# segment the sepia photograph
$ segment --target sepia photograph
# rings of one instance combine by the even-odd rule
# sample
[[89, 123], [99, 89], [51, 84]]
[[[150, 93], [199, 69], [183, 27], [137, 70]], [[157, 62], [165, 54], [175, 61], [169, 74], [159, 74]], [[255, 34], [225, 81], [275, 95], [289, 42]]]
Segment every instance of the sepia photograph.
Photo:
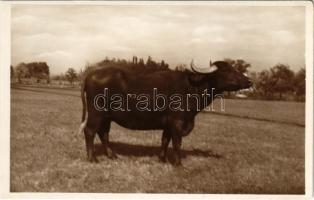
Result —
[[291, 2], [205, 2], [192, 1], [176, 2], [135, 2], [60, 2], [19, 2], [8, 3], [9, 33], [9, 66], [0, 66], [7, 69], [8, 89], [9, 128], [8, 139], [8, 194], [37, 193], [166, 194], [212, 194], [271, 195], [294, 195], [298, 197], [309, 197], [312, 181], [312, 163], [313, 107], [313, 4], [307, 1]]

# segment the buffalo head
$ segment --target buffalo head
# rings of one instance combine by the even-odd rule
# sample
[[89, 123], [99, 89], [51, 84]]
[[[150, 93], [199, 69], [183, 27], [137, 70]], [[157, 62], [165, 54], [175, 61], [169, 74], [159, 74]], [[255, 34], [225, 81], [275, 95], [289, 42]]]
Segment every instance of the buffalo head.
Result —
[[242, 73], [241, 73], [227, 62], [223, 61], [217, 61], [213, 63], [210, 62], [210, 66], [208, 68], [200, 70], [195, 67], [192, 60], [191, 64], [191, 68], [195, 74], [201, 75], [202, 77], [203, 78], [199, 79], [201, 82], [205, 82], [205, 81], [209, 83], [209, 87], [215, 88], [220, 91], [235, 91], [248, 88], [252, 86], [252, 83], [248, 77]]

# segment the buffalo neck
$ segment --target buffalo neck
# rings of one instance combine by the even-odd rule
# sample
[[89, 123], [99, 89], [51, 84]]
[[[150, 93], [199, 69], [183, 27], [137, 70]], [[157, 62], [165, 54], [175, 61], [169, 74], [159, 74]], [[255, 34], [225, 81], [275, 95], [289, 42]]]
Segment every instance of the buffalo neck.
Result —
[[[193, 94], [197, 94], [201, 99], [199, 109], [196, 105], [192, 105], [191, 108], [191, 112], [195, 115], [202, 111], [203, 110], [210, 105], [217, 95], [223, 93], [217, 87], [216, 81], [214, 77], [207, 77], [206, 80], [207, 81], [203, 81], [197, 84], [193, 83], [190, 83], [190, 87], [191, 89], [189, 92]], [[205, 95], [205, 91], [207, 91], [207, 95]], [[206, 97], [206, 101], [205, 99]]]

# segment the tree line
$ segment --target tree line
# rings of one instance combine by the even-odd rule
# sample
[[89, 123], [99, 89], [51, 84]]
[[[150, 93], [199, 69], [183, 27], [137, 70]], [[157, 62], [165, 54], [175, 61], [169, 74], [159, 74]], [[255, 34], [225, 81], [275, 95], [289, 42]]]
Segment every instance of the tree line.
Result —
[[[223, 59], [240, 72], [245, 74], [251, 78], [254, 83], [252, 90], [243, 91], [248, 97], [254, 99], [277, 100], [290, 100], [305, 101], [305, 76], [306, 72], [304, 67], [297, 72], [292, 71], [289, 66], [284, 64], [278, 64], [268, 69], [258, 72], [250, 71], [251, 64], [242, 59], [233, 59], [228, 58]], [[128, 68], [131, 70], [136, 70], [140, 73], [146, 72], [144, 73], [165, 70], [170, 70], [169, 65], [163, 59], [160, 63], [156, 61], [149, 55], [145, 62], [144, 59], [133, 56], [132, 60], [119, 59], [115, 58], [109, 58], [107, 57], [102, 61], [93, 65], [86, 64], [85, 68], [78, 71], [71, 67], [63, 74], [50, 76], [49, 67], [46, 62], [41, 62], [21, 63], [14, 67], [11, 65], [11, 78], [17, 78], [19, 83], [22, 83], [22, 79], [34, 78], [37, 83], [44, 79], [46, 83], [50, 83], [50, 80], [59, 81], [68, 81], [73, 86], [74, 82], [79, 82], [85, 72], [95, 67], [104, 66], [110, 66], [115, 67]], [[187, 66], [182, 64], [175, 67], [174, 71], [182, 71], [189, 70]], [[233, 97], [233, 94], [227, 94], [227, 96]]]
[[46, 79], [48, 84], [50, 82], [50, 78], [49, 76], [50, 74], [49, 67], [46, 62], [36, 62], [26, 63], [22, 62], [15, 67], [15, 70], [12, 65], [11, 68], [11, 77], [17, 76], [19, 84], [20, 83], [22, 83], [22, 78], [35, 78], [37, 82], [37, 83], [42, 79]]
[[305, 68], [302, 68], [297, 72], [292, 71], [288, 65], [278, 64], [267, 70], [263, 70], [262, 72], [258, 73], [251, 73], [251, 77], [255, 83], [256, 93], [258, 97], [262, 97], [265, 99], [275, 99], [282, 100], [291, 98], [293, 96], [295, 100], [300, 100], [305, 101], [305, 88], [306, 82], [305, 84], [306, 73]]
[[128, 68], [132, 70], [138, 71], [139, 73], [143, 72], [147, 73], [148, 72], [158, 71], [165, 70], [170, 70], [169, 68], [169, 64], [168, 64], [163, 60], [160, 62], [155, 61], [151, 56], [148, 56], [147, 60], [145, 62], [143, 58], [139, 58], [135, 56], [133, 56], [132, 60], [119, 59], [113, 58], [110, 59], [107, 57], [102, 61], [92, 66], [87, 65], [84, 69], [91, 67], [96, 66], [94, 67], [101, 66]]
[[225, 61], [226, 61], [239, 71], [246, 74], [251, 78], [254, 83], [254, 89], [249, 95], [253, 98], [259, 99], [278, 100], [298, 100], [305, 101], [305, 76], [306, 74], [305, 67], [301, 68], [296, 74], [293, 70], [291, 70], [289, 65], [279, 63], [272, 67], [264, 70], [258, 73], [256, 72], [250, 72], [249, 69], [252, 65], [241, 59], [234, 60], [226, 58]]

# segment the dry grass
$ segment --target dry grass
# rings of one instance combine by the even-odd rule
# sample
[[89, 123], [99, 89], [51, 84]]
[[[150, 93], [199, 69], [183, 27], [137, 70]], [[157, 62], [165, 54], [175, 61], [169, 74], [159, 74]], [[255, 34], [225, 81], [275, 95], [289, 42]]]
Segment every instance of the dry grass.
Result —
[[221, 101], [217, 99], [214, 102], [214, 109], [222, 114], [227, 114], [256, 119], [260, 119], [264, 120], [273, 121], [281, 123], [292, 124], [301, 126], [305, 126], [305, 104], [302, 102], [277, 101], [248, 100], [243, 100], [225, 99], [225, 111], [221, 113]]
[[[249, 119], [203, 113], [199, 114], [196, 120], [196, 126], [192, 133], [183, 139], [183, 167], [177, 168], [168, 163], [160, 163], [157, 158], [160, 143], [161, 131], [131, 131], [113, 124], [110, 134], [113, 148], [117, 153], [119, 158], [115, 160], [109, 160], [104, 156], [98, 138], [96, 149], [100, 163], [92, 164], [87, 162], [83, 135], [78, 135], [77, 131], [81, 116], [81, 100], [77, 97], [78, 91], [68, 93], [74, 95], [57, 94], [57, 90], [49, 93], [12, 89], [11, 94], [11, 192], [117, 192], [184, 193], [210, 193], [299, 194], [304, 193], [304, 127]], [[274, 120], [290, 121], [305, 124], [299, 117], [304, 115], [304, 104], [295, 103], [273, 102], [271, 105], [262, 101], [234, 101], [230, 104], [225, 103], [232, 112], [250, 116], [253, 115]], [[265, 109], [265, 104], [277, 109]], [[169, 161], [173, 160], [169, 151]], [[290, 114], [295, 111], [295, 115]]]

